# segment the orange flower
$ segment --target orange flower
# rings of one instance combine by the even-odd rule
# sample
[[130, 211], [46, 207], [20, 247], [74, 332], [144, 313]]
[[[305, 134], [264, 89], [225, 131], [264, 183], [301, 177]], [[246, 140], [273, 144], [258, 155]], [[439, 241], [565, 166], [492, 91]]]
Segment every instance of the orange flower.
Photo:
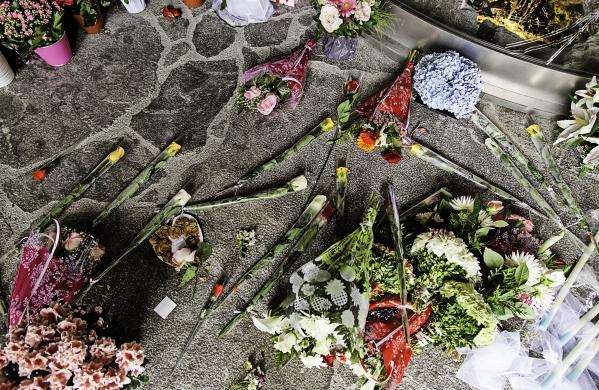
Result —
[[47, 174], [47, 171], [44, 169], [40, 169], [33, 171], [32, 175], [34, 180], [37, 182], [40, 182], [44, 180]]
[[377, 140], [378, 140], [381, 133], [364, 130], [359, 134], [356, 144], [358, 147], [364, 151], [369, 152], [375, 149]]

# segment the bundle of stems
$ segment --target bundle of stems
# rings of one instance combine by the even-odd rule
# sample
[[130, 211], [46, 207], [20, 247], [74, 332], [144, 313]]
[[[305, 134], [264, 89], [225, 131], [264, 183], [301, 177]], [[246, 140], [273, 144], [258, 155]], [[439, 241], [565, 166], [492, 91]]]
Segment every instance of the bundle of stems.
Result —
[[599, 321], [593, 325], [590, 331], [583, 336], [578, 343], [567, 355], [554, 369], [548, 377], [544, 381], [542, 384], [542, 389], [552, 389], [556, 384], [560, 382], [571, 365], [584, 353], [597, 337], [599, 334]]
[[310, 246], [320, 230], [325, 226], [334, 214], [336, 210], [328, 201], [319, 213], [310, 223], [308, 228], [301, 236], [293, 246], [286, 256], [283, 257], [271, 275], [264, 283], [258, 291], [248, 302], [221, 330], [218, 336], [219, 338], [223, 337], [229, 333], [247, 314], [253, 310], [257, 303], [261, 301], [274, 287], [279, 281], [284, 274]]
[[192, 204], [185, 207], [180, 207], [177, 211], [197, 212], [209, 210], [225, 206], [245, 203], [257, 200], [275, 199], [281, 197], [306, 189], [308, 184], [307, 180], [304, 175], [301, 175], [296, 177], [280, 187], [265, 190], [252, 194], [244, 196], [238, 196], [217, 200], [204, 202], [196, 204]]
[[310, 203], [290, 229], [268, 250], [266, 254], [253, 263], [232, 285], [230, 289], [214, 304], [216, 310], [229, 296], [233, 292], [237, 291], [240, 286], [266, 265], [273, 261], [277, 255], [283, 254], [295, 242], [305, 233], [314, 219], [321, 211], [327, 201], [326, 195], [317, 195]]
[[167, 162], [181, 150], [181, 146], [175, 142], [172, 142], [141, 171], [129, 184], [94, 220], [92, 224], [95, 227], [104, 221], [111, 213], [114, 210], [131, 197], [138, 191], [140, 187], [150, 179], [152, 175], [163, 169]]
[[151, 236], [169, 218], [180, 213], [182, 207], [191, 199], [191, 195], [183, 189], [182, 189], [170, 199], [160, 212], [155, 215], [138, 233], [121, 255], [108, 265], [101, 273], [94, 277], [78, 295], [75, 302], [79, 304], [85, 295], [90, 291], [93, 286], [101, 280], [115, 267], [124, 259]]
[[303, 136], [288, 148], [277, 156], [255, 168], [238, 180], [235, 184], [220, 191], [216, 196], [220, 196], [233, 190], [237, 191], [248, 184], [264, 173], [273, 169], [273, 168], [297, 155], [300, 151], [322, 135], [329, 132], [335, 128], [335, 122], [329, 117], [327, 117], [315, 127]]
[[520, 200], [506, 191], [498, 187], [465, 168], [460, 166], [437, 152], [419, 143], [413, 143], [410, 148], [410, 153], [422, 160], [427, 162], [436, 167], [445, 171], [456, 174], [468, 180], [478, 186], [494, 193], [505, 200], [509, 201], [517, 206], [530, 211], [546, 219], [544, 214], [531, 206]]

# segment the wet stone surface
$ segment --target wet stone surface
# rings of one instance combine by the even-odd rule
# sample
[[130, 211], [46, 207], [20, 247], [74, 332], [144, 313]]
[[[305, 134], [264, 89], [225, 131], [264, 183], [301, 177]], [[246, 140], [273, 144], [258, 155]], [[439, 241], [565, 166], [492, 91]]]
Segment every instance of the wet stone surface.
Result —
[[[70, 64], [55, 70], [35, 59], [19, 70], [15, 82], [0, 91], [0, 250], [4, 251], [24, 233], [30, 222], [44, 213], [120, 141], [127, 155], [62, 216], [63, 223], [86, 228], [95, 215], [171, 140], [180, 135], [183, 150], [155, 177], [93, 232], [107, 248], [106, 260], [114, 259], [159, 207], [191, 179], [197, 188], [192, 201], [208, 199], [252, 168], [281, 151], [334, 111], [341, 98], [343, 82], [351, 75], [360, 79], [366, 96], [391, 82], [402, 67], [366, 40], [360, 38], [356, 58], [345, 62], [331, 62], [324, 57], [321, 44], [314, 49], [303, 99], [295, 111], [277, 111], [268, 118], [254, 112], [239, 112], [234, 105], [234, 90], [244, 69], [285, 53], [302, 44], [314, 28], [311, 7], [301, 0], [293, 10], [280, 6], [271, 22], [234, 29], [223, 23], [210, 8], [211, 2], [190, 13], [178, 0], [172, 4], [183, 9], [182, 18], [166, 21], [161, 14], [162, 3], [152, 0], [144, 13], [129, 16], [121, 6], [110, 11], [105, 30], [96, 36], [79, 35], [73, 44], [77, 53]], [[112, 272], [88, 297], [88, 303], [102, 303], [125, 329], [125, 337], [143, 342], [148, 355], [149, 389], [223, 389], [242, 375], [242, 363], [253, 351], [267, 353], [267, 389], [353, 389], [355, 379], [345, 367], [309, 370], [295, 360], [283, 368], [274, 368], [269, 336], [256, 330], [246, 319], [227, 337], [219, 341], [215, 336], [237, 307], [249, 298], [272, 270], [272, 264], [259, 273], [204, 323], [172, 381], [167, 381], [173, 363], [217, 275], [224, 269], [235, 279], [276, 241], [299, 215], [311, 190], [283, 198], [224, 208], [198, 215], [206, 223], [205, 235], [214, 247], [210, 271], [192, 300], [192, 287], [178, 288], [181, 275], [159, 262], [144, 244]], [[300, 261], [307, 261], [335, 241], [335, 225], [356, 226], [371, 191], [378, 191], [385, 180], [392, 180], [399, 192], [401, 206], [406, 206], [444, 185], [457, 194], [476, 190], [464, 180], [408, 156], [399, 164], [391, 167], [376, 154], [365, 154], [352, 145], [337, 145], [326, 160], [331, 147], [323, 138], [247, 187], [244, 194], [279, 184], [304, 171], [316, 193], [329, 194], [334, 186], [330, 179], [338, 158], [346, 157], [350, 169], [346, 221], [334, 220]], [[430, 130], [423, 141], [465, 166], [532, 203], [529, 197], [484, 147], [482, 134], [470, 123], [446, 117], [415, 103], [410, 120]], [[401, 389], [467, 389], [455, 376], [458, 365], [435, 347], [426, 347], [423, 354], [413, 358]], [[493, 119], [499, 120], [524, 153], [540, 165], [536, 152], [523, 132], [527, 116], [484, 101], [480, 107]], [[577, 178], [573, 155], [555, 150], [566, 177], [586, 210], [598, 209], [598, 177]], [[257, 243], [245, 259], [239, 259], [235, 245], [235, 231], [251, 227], [257, 231]], [[31, 171], [66, 150], [61, 163], [42, 184], [33, 183]], [[2, 291], [7, 294], [19, 260], [14, 257], [1, 265]], [[167, 295], [179, 305], [165, 321], [152, 310]], [[420, 1], [429, 11], [442, 13], [447, 19], [460, 20], [464, 15], [437, 7], [435, 1]], [[557, 227], [536, 219], [542, 237], [557, 233]], [[553, 138], [554, 121], [537, 117], [548, 138]], [[558, 250], [564, 257], [577, 255], [566, 242]], [[258, 314], [266, 312], [266, 301], [257, 307]], [[314, 183], [324, 164], [324, 176]]]

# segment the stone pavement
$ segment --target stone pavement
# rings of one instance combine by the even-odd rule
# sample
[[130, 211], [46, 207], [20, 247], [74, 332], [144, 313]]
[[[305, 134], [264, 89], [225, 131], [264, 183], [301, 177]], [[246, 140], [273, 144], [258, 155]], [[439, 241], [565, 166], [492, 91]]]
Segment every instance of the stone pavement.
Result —
[[[223, 24], [209, 8], [210, 3], [192, 12], [182, 6], [183, 17], [174, 21], [162, 18], [160, 1], [152, 1], [144, 13], [129, 16], [122, 7], [116, 7], [108, 14], [105, 31], [97, 35], [79, 35], [74, 43], [76, 54], [70, 65], [53, 70], [36, 58], [19, 70], [15, 82], [0, 92], [0, 251], [4, 252], [53, 201], [59, 199], [121, 139], [128, 155], [65, 214], [65, 222], [84, 227], [176, 134], [186, 134], [182, 152], [136, 196], [120, 208], [95, 232], [107, 248], [108, 260], [118, 254], [150, 216], [156, 206], [164, 203], [191, 177], [199, 187], [193, 200], [207, 199], [250, 169], [280, 151], [334, 110], [341, 97], [342, 85], [349, 75], [360, 77], [365, 93], [375, 91], [393, 79], [401, 67], [361, 39], [355, 60], [335, 63], [324, 58], [321, 46], [315, 50], [303, 99], [296, 111], [276, 113], [268, 117], [235, 109], [232, 95], [242, 70], [299, 46], [313, 27], [311, 7], [302, 4], [293, 9], [281, 7], [270, 22], [236, 29]], [[214, 337], [238, 304], [250, 296], [270, 271], [268, 267], [209, 318], [196, 337], [173, 382], [167, 381], [169, 371], [208, 293], [214, 278], [202, 283], [193, 301], [191, 287], [177, 288], [180, 276], [157, 260], [146, 244], [119, 266], [88, 300], [102, 303], [124, 327], [124, 336], [142, 341], [148, 354], [149, 389], [222, 389], [241, 374], [244, 360], [252, 352], [264, 350], [268, 358], [268, 389], [350, 389], [355, 378], [344, 368], [305, 370], [297, 360], [280, 369], [274, 368], [268, 337], [245, 320], [223, 341]], [[200, 215], [206, 221], [206, 236], [214, 246], [211, 275], [218, 275], [223, 268], [235, 278], [285, 232], [307, 201], [310, 190], [286, 198], [219, 209]], [[376, 154], [366, 155], [351, 145], [336, 146], [315, 191], [327, 194], [332, 188], [331, 176], [337, 159], [346, 156], [351, 171], [348, 198], [348, 227], [359, 220], [369, 192], [378, 190], [385, 179], [392, 179], [399, 192], [401, 205], [408, 205], [443, 185], [459, 193], [473, 188], [467, 182], [408, 157], [397, 166], [390, 166]], [[481, 143], [483, 137], [472, 124], [445, 117], [415, 103], [411, 121], [431, 130], [424, 141], [490, 180], [531, 201]], [[403, 384], [403, 389], [467, 389], [455, 376], [458, 365], [440, 351], [430, 347], [412, 361]], [[320, 140], [249, 187], [247, 192], [277, 184], [304, 170], [312, 183], [325, 162], [329, 146]], [[529, 158], [539, 162], [524, 133], [526, 115], [483, 102], [483, 111], [503, 125]], [[597, 208], [597, 176], [577, 179], [574, 155], [558, 153], [559, 161], [586, 211]], [[258, 241], [246, 259], [238, 260], [234, 240], [237, 229], [255, 227]], [[70, 151], [41, 186], [30, 178], [31, 168], [64, 150]], [[167, 294], [179, 305], [167, 320], [160, 319], [152, 310]], [[14, 259], [1, 267], [3, 293], [7, 294], [18, 262]], [[334, 241], [334, 220], [304, 261]], [[541, 234], [546, 238], [558, 229], [538, 220]], [[547, 136], [553, 137], [553, 121], [539, 118]], [[565, 242], [560, 253], [576, 254]]]

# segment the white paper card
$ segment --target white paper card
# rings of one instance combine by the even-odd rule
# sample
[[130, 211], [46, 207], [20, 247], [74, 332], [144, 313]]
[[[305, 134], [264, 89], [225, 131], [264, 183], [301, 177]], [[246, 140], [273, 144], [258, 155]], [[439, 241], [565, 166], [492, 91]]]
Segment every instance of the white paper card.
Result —
[[154, 309], [154, 310], [161, 318], [166, 319], [176, 306], [177, 306], [175, 302], [173, 302], [167, 295]]

